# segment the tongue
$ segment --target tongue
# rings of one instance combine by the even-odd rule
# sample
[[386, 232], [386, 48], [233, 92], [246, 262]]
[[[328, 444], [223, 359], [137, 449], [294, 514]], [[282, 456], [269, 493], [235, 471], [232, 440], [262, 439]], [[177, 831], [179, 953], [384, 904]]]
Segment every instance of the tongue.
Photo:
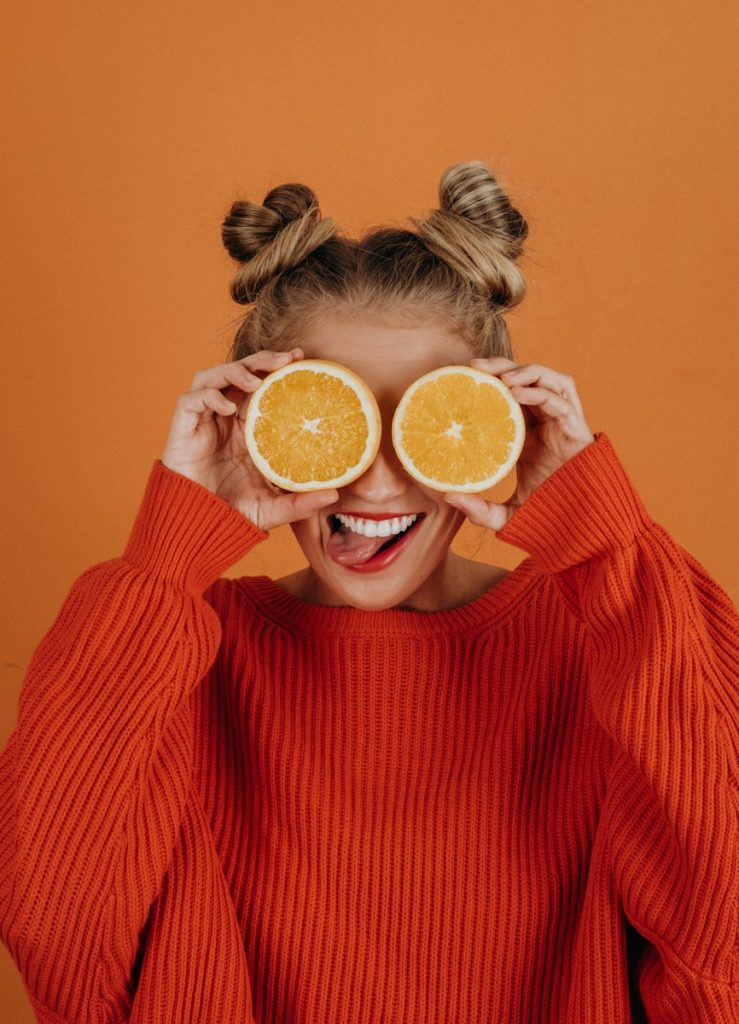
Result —
[[327, 555], [340, 565], [355, 565], [363, 563], [369, 560], [389, 538], [385, 537], [367, 537], [342, 528], [331, 535], [326, 545]]

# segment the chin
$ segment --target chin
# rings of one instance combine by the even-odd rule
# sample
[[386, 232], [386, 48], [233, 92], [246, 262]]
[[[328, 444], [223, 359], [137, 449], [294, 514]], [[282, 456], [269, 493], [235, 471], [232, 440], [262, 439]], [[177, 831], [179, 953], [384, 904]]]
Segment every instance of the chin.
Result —
[[390, 609], [404, 603], [414, 596], [424, 581], [415, 580], [411, 582], [393, 581], [386, 577], [381, 579], [381, 574], [365, 576], [357, 575], [356, 579], [337, 585], [324, 580], [324, 586], [339, 600], [358, 609], [369, 611], [378, 611]]

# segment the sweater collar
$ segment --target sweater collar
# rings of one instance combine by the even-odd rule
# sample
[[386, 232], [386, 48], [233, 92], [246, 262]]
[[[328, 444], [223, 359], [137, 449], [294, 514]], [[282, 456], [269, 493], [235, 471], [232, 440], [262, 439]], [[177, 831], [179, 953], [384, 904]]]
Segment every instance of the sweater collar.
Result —
[[333, 634], [372, 635], [407, 635], [430, 636], [440, 633], [456, 633], [483, 626], [491, 626], [511, 616], [524, 598], [543, 577], [530, 558], [526, 558], [491, 589], [474, 600], [451, 609], [432, 612], [426, 612], [393, 608], [373, 611], [347, 606], [333, 606], [309, 603], [288, 592], [269, 576], [241, 577], [235, 581], [252, 600], [260, 614], [274, 623], [304, 632], [325, 632]]

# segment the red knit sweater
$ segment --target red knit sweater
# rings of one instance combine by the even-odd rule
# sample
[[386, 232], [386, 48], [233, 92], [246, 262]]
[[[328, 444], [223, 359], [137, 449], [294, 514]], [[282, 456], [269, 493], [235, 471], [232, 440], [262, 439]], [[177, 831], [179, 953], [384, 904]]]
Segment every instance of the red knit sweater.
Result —
[[20, 694], [18, 722], [0, 756], [0, 936], [17, 964], [39, 1020], [48, 1024], [545, 1024], [738, 1024], [739, 1008], [737, 929], [739, 860], [739, 615], [725, 592], [645, 509], [605, 433], [537, 488], [498, 536], [531, 555], [487, 594], [458, 608], [433, 613], [310, 605], [266, 577], [218, 578], [266, 535], [222, 499], [155, 461], [124, 555], [91, 567], [77, 579], [31, 660]]

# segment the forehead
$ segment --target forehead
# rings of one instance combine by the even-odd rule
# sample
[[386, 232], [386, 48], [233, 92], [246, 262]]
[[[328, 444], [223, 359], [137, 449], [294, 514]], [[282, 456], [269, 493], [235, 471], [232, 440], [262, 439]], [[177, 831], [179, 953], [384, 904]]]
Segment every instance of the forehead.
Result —
[[471, 348], [463, 338], [436, 325], [400, 326], [389, 320], [352, 319], [341, 317], [325, 317], [295, 338], [294, 344], [302, 348], [305, 358], [321, 358], [341, 363], [358, 373], [370, 386], [376, 395], [397, 393], [425, 373], [442, 366], [453, 364], [467, 364], [474, 354]]

